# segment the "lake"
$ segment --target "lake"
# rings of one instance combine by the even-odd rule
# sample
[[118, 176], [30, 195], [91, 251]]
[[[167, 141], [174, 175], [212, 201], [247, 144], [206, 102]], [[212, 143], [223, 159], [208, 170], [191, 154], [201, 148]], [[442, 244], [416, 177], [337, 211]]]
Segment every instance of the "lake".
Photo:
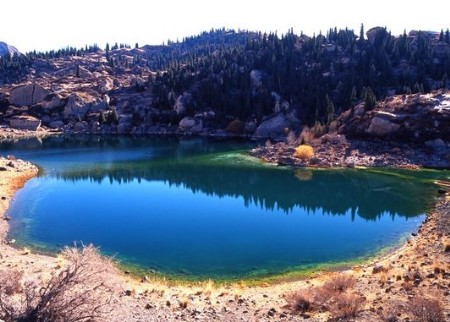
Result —
[[425, 218], [424, 214], [434, 199], [435, 188], [429, 182], [438, 173], [431, 171], [321, 170], [293, 169], [268, 165], [246, 154], [251, 144], [234, 141], [215, 141], [204, 139], [169, 139], [83, 136], [24, 140], [0, 143], [1, 155], [11, 154], [38, 164], [42, 168], [40, 176], [31, 180], [16, 195], [8, 212], [11, 217], [10, 237], [17, 240], [18, 245], [48, 252], [58, 251], [65, 245], [94, 243], [104, 254], [113, 255], [121, 262], [146, 272], [188, 279], [238, 279], [267, 277], [329, 264], [339, 264], [371, 256], [382, 250], [395, 246], [416, 230]]

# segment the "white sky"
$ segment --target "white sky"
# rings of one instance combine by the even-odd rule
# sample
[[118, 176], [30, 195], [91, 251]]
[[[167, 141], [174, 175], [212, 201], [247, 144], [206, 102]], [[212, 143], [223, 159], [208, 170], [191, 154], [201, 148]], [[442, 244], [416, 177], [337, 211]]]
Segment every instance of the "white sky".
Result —
[[375, 26], [385, 26], [396, 35], [402, 33], [404, 29], [440, 30], [450, 28], [450, 1], [446, 0], [423, 1], [417, 0], [373, 0], [369, 1], [355, 0], [275, 0], [271, 1], [237, 0], [216, 1], [212, 0], [126, 0], [122, 1], [112, 0], [9, 0], [1, 2], [0, 21], [0, 40], [17, 47], [21, 51], [60, 49], [69, 45], [78, 47], [96, 43], [103, 48], [108, 41], [111, 45], [117, 42], [133, 45], [138, 42], [140, 46], [147, 44], [161, 44], [163, 41], [181, 39], [185, 36], [195, 35], [203, 31], [221, 27], [265, 31], [277, 31], [280, 36], [292, 27], [297, 34], [303, 30], [305, 34], [311, 35], [320, 31], [324, 33], [331, 27], [348, 27], [358, 33], [362, 22], [367, 30]]

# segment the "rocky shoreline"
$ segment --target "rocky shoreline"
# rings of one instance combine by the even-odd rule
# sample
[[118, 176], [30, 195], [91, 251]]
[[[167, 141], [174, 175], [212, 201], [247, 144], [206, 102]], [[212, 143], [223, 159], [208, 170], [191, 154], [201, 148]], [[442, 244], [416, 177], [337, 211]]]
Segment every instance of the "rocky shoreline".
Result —
[[[289, 308], [286, 298], [297, 291], [310, 292], [331, 280], [335, 279], [338, 273], [318, 272], [314, 277], [287, 282], [282, 282], [271, 285], [247, 286], [245, 281], [229, 285], [219, 285], [211, 281], [187, 285], [173, 285], [164, 280], [153, 281], [143, 277], [139, 280], [129, 275], [122, 273], [116, 276], [118, 282], [124, 285], [118, 296], [119, 302], [109, 317], [109, 321], [243, 321], [328, 321], [332, 315], [325, 308], [301, 314]], [[450, 319], [450, 264], [450, 201], [448, 196], [442, 196], [437, 202], [435, 208], [430, 211], [426, 220], [422, 225], [418, 233], [413, 235], [404, 246], [392, 253], [370, 261], [362, 265], [357, 265], [338, 274], [355, 277], [354, 294], [364, 301], [357, 315], [356, 321], [385, 321], [387, 315], [394, 314], [401, 321], [412, 317], [408, 309], [408, 301], [424, 296], [431, 296], [438, 299], [442, 305], [446, 317]], [[37, 168], [30, 163], [9, 157], [0, 159], [0, 213], [3, 218], [0, 223], [1, 240], [0, 247], [0, 269], [16, 268], [31, 278], [41, 278], [43, 274], [59, 269], [58, 258], [35, 254], [27, 249], [17, 249], [8, 244], [5, 238], [8, 226], [6, 211], [13, 194], [30, 178], [37, 174]]]
[[250, 151], [250, 155], [260, 158], [267, 162], [284, 166], [329, 168], [344, 167], [350, 168], [357, 167], [384, 167], [414, 169], [422, 167], [440, 169], [450, 169], [450, 148], [444, 147], [439, 150], [416, 144], [412, 144], [393, 142], [378, 140], [347, 140], [344, 135], [334, 134], [326, 134], [320, 138], [312, 140], [309, 144], [314, 150], [314, 157], [304, 160], [294, 157], [295, 148], [298, 146], [299, 142], [287, 143], [281, 142], [257, 147]]

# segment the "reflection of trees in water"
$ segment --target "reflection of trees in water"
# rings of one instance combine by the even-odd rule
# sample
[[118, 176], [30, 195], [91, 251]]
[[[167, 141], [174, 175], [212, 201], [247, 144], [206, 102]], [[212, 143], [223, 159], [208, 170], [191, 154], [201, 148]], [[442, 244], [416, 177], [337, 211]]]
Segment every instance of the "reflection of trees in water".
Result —
[[382, 175], [359, 171], [316, 171], [307, 181], [303, 175], [299, 181], [298, 172], [277, 169], [202, 165], [176, 163], [154, 164], [143, 162], [116, 163], [109, 168], [99, 165], [91, 168], [66, 171], [55, 175], [65, 180], [90, 180], [99, 183], [106, 179], [111, 182], [124, 183], [134, 180], [162, 181], [170, 185], [182, 186], [189, 189], [194, 193], [200, 192], [221, 197], [229, 196], [237, 198], [242, 197], [246, 206], [253, 204], [260, 206], [268, 210], [279, 208], [288, 213], [292, 212], [294, 207], [298, 206], [312, 212], [321, 209], [327, 214], [338, 215], [346, 214], [350, 210], [353, 218], [357, 214], [363, 218], [373, 220], [386, 212], [393, 216], [397, 214], [404, 216], [415, 216], [425, 212], [429, 199], [430, 194], [425, 185], [415, 182], [399, 179], [392, 176]]
[[[88, 180], [100, 182], [106, 179], [112, 182], [124, 183], [134, 180], [158, 180], [173, 185], [186, 187], [194, 192], [202, 192], [209, 195], [240, 197], [244, 199], [245, 205], [256, 204], [268, 210], [278, 208], [290, 213], [297, 205], [313, 212], [321, 208], [326, 213], [337, 215], [345, 214], [350, 210], [354, 217], [357, 212], [362, 218], [375, 219], [386, 211], [392, 215], [414, 216], [424, 212], [431, 196], [425, 185], [419, 183], [388, 176], [359, 171], [315, 171], [301, 170], [291, 171], [267, 168], [237, 167], [216, 164], [212, 165], [207, 161], [197, 165], [194, 160], [186, 161], [186, 157], [195, 157], [207, 154], [232, 151], [243, 149], [246, 145], [241, 142], [219, 141], [212, 142], [204, 139], [190, 139], [186, 140], [149, 138], [143, 137], [135, 138], [119, 136], [73, 136], [71, 137], [50, 137], [38, 142], [34, 140], [21, 140], [17, 142], [1, 142], [0, 147], [5, 152], [12, 150], [16, 152], [26, 151], [52, 160], [56, 158], [68, 163], [80, 161], [84, 165], [87, 159], [97, 166], [82, 168], [77, 164], [75, 169], [63, 169], [60, 173], [52, 174], [67, 180]], [[150, 161], [117, 161], [128, 159], [128, 154], [133, 159], [153, 159]], [[111, 156], [111, 160], [105, 161], [105, 156]], [[74, 161], [74, 156], [79, 158]]]

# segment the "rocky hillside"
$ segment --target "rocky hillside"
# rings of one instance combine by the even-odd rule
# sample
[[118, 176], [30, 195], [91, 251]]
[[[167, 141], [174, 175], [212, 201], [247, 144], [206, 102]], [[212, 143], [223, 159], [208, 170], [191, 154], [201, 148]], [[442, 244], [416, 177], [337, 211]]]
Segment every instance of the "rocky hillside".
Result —
[[105, 50], [93, 46], [82, 49], [69, 48], [45, 53], [31, 53], [0, 58], [0, 125], [9, 127], [32, 130], [44, 129], [74, 133], [191, 134], [217, 136], [242, 136], [283, 140], [289, 132], [300, 132], [305, 125], [322, 127], [357, 138], [384, 138], [436, 145], [449, 144], [447, 75], [450, 71], [450, 33], [411, 32], [394, 38], [385, 28], [373, 28], [365, 34], [362, 27], [359, 37], [350, 30], [331, 29], [327, 34], [311, 37], [289, 33], [280, 37], [274, 34], [217, 30], [161, 46], [130, 47], [123, 45], [106, 46]]
[[433, 148], [439, 148], [446, 147], [450, 140], [450, 91], [438, 91], [428, 94], [399, 95], [386, 98], [384, 101], [378, 103], [376, 107], [372, 109], [367, 109], [364, 102], [351, 109], [343, 113], [337, 120], [338, 132], [344, 134], [350, 138], [367, 138], [372, 139], [376, 138], [386, 140], [407, 142], [414, 143], [423, 143], [427, 146]]

